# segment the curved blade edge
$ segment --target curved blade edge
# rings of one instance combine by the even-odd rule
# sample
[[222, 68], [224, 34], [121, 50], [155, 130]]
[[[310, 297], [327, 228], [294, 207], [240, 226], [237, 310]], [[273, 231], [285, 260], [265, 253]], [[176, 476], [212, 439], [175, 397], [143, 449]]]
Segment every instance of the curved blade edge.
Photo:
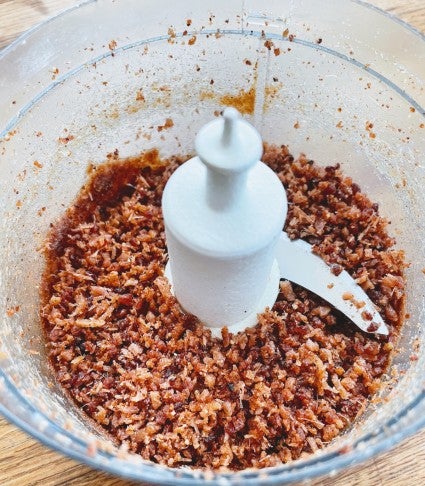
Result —
[[290, 240], [286, 233], [282, 232], [278, 241], [276, 255], [282, 278], [295, 283], [313, 292], [331, 304], [340, 311], [362, 330], [366, 332], [384, 335], [388, 335], [388, 328], [373, 303], [365, 292], [345, 270], [338, 275], [334, 274], [324, 260], [312, 253], [312, 246], [303, 240]]

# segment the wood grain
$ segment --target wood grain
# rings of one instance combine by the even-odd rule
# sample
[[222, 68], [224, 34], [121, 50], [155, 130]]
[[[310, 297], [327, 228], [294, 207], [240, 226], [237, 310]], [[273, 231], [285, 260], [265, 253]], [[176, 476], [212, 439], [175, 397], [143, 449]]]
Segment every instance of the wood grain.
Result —
[[[0, 486], [81, 486], [131, 486], [135, 483], [119, 479], [77, 463], [52, 451], [34, 440], [0, 417]], [[391, 451], [334, 477], [313, 482], [311, 486], [382, 486], [400, 486], [410, 484], [416, 485], [425, 479], [425, 430], [400, 444]], [[75, 0], [0, 0], [0, 49], [9, 43], [21, 33], [46, 18], [74, 4]], [[421, 31], [425, 33], [425, 0], [370, 0], [371, 3], [398, 16]]]

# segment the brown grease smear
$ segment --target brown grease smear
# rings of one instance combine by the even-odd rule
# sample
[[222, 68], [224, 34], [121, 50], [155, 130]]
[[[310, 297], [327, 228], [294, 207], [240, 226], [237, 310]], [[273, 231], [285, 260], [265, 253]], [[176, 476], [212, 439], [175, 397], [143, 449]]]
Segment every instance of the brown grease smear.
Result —
[[233, 107], [239, 110], [241, 114], [253, 114], [255, 105], [256, 93], [256, 89], [254, 85], [247, 91], [241, 89], [237, 95], [225, 95], [220, 98], [220, 102], [227, 106]]
[[269, 85], [266, 86], [264, 92], [265, 96], [264, 100], [263, 109], [265, 111], [272, 107], [273, 103], [278, 99], [282, 89], [283, 85], [281, 82], [276, 82], [276, 83]]
[[235, 108], [242, 114], [253, 114], [255, 108], [256, 90], [255, 84], [247, 91], [242, 89], [236, 94], [228, 94], [218, 97], [217, 94], [212, 91], [201, 91], [199, 97], [200, 101], [210, 100], [214, 100], [218, 98], [218, 100], [220, 103], [226, 106], [230, 106]]
[[[84, 221], [90, 219], [90, 215], [101, 205], [112, 205], [126, 194], [125, 192], [135, 180], [140, 173], [140, 170], [145, 167], [149, 167], [153, 170], [156, 170], [163, 166], [158, 149], [152, 149], [143, 153], [138, 156], [120, 159], [118, 149], [107, 156], [108, 161], [98, 166], [91, 164], [87, 167], [88, 180], [86, 184], [82, 189], [74, 203], [66, 212], [65, 216], [62, 220], [65, 224], [56, 224], [51, 238], [51, 249], [59, 255], [62, 254], [66, 236], [70, 227], [78, 222]], [[117, 164], [123, 169], [119, 171], [116, 170]], [[50, 267], [49, 272], [53, 271]]]

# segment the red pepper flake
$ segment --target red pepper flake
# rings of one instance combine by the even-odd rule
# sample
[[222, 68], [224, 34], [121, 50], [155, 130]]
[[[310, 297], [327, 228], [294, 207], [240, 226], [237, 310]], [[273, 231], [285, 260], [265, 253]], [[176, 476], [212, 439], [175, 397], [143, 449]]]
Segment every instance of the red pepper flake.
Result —
[[112, 51], [114, 51], [115, 50], [117, 46], [117, 42], [115, 40], [111, 40], [108, 45], [108, 48]]
[[289, 38], [288, 36], [290, 42], [293, 42], [294, 38], [295, 40], [296, 35], [294, 34], [289, 34]]
[[365, 310], [361, 314], [362, 319], [366, 321], [368, 321], [372, 320], [373, 317], [371, 313], [370, 312]]
[[192, 36], [188, 41], [189, 46], [190, 45], [194, 45], [197, 39], [197, 37], [196, 36]]
[[189, 27], [190, 25], [191, 27], [192, 21], [191, 19], [187, 19], [186, 21], [186, 25]]
[[289, 33], [289, 29], [287, 27], [282, 33], [282, 37], [284, 37], [284, 38], [288, 37]]
[[416, 111], [414, 107], [410, 107], [410, 112], [414, 113]]
[[43, 166], [40, 162], [39, 163], [36, 159], [33, 163], [34, 166], [39, 169], [43, 168]]
[[274, 48], [274, 52], [273, 50], [275, 56], [279, 56], [281, 51], [280, 52], [280, 48]]

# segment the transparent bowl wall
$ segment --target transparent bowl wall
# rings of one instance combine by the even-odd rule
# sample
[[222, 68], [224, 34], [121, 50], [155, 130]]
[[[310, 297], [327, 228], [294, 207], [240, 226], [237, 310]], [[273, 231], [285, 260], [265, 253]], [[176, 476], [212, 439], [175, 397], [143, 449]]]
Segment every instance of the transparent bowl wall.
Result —
[[[265, 484], [289, 482], [333, 472], [382, 451], [423, 425], [425, 414], [423, 395], [424, 358], [423, 343], [425, 268], [425, 169], [422, 161], [425, 153], [425, 40], [418, 32], [361, 2], [345, 0], [206, 1], [188, 0], [171, 4], [166, 1], [102, 1], [85, 3], [31, 31], [0, 54], [0, 240], [3, 256], [0, 266], [0, 403], [0, 410], [6, 417], [48, 445], [88, 464], [129, 477], [167, 484], [194, 484], [202, 478], [210, 484]], [[123, 158], [158, 146], [162, 155], [193, 153], [193, 138], [199, 128], [223, 107], [221, 96], [256, 89], [254, 112], [246, 115], [268, 143], [287, 144], [294, 154], [304, 152], [321, 164], [340, 163], [345, 173], [352, 176], [392, 221], [390, 228], [411, 264], [408, 273], [408, 318], [392, 368], [398, 372], [381, 394], [385, 399], [369, 406], [363, 419], [323, 451], [294, 463], [266, 470], [216, 474], [164, 468], [116, 451], [87, 421], [61, 391], [48, 367], [38, 315], [38, 290], [43, 264], [40, 248], [50, 225], [70, 204], [85, 180], [88, 163], [102, 163], [115, 148]], [[158, 132], [168, 117], [175, 126]], [[375, 139], [365, 127], [372, 122]], [[264, 35], [275, 44], [269, 51]], [[135, 99], [141, 89], [145, 102]], [[66, 145], [58, 140], [71, 134]], [[281, 35], [287, 28], [292, 37]]]

